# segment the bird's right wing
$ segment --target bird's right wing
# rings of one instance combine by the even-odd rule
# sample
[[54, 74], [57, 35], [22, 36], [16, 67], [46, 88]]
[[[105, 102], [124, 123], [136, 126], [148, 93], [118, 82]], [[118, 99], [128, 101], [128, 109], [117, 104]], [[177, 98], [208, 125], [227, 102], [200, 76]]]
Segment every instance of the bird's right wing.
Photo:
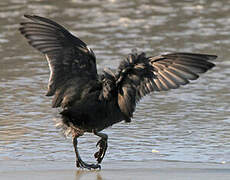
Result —
[[83, 77], [87, 80], [87, 78], [91, 80], [97, 78], [96, 59], [94, 54], [92, 50], [88, 48], [86, 44], [78, 38], [74, 36], [63, 27], [55, 22], [46, 18], [38, 16], [25, 15], [25, 17], [31, 20], [30, 22], [25, 22], [21, 23], [20, 31], [28, 40], [29, 44], [41, 52], [45, 55], [49, 65], [50, 71], [50, 77], [49, 79], [47, 96], [52, 96], [55, 92], [60, 87], [69, 80], [73, 78], [78, 76]]
[[135, 109], [137, 103], [142, 97], [151, 92], [156, 91], [165, 91], [170, 89], [174, 89], [178, 88], [182, 85], [188, 84], [190, 80], [194, 80], [198, 78], [200, 74], [205, 72], [215, 66], [213, 63], [209, 62], [209, 60], [216, 59], [217, 56], [213, 55], [200, 54], [184, 53], [174, 53], [168, 54], [152, 57], [146, 57], [144, 53], [138, 55], [136, 54], [131, 54], [126, 60], [122, 61], [118, 69], [116, 77], [116, 81], [118, 92], [118, 103], [121, 110], [127, 117], [131, 117]]

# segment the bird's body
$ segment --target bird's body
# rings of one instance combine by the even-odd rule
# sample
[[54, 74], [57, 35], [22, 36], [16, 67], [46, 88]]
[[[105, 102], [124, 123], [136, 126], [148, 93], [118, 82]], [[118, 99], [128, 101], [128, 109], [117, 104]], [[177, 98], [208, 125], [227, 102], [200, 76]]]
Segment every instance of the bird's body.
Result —
[[[83, 95], [77, 100], [72, 103], [72, 105], [65, 109], [61, 112], [62, 116], [67, 125], [69, 121], [71, 123], [76, 127], [80, 128], [86, 132], [92, 132], [95, 128], [98, 132], [108, 127], [125, 119], [124, 115], [121, 112], [117, 103], [117, 97], [112, 97], [109, 101], [102, 99], [104, 100], [99, 100], [100, 98], [102, 88], [102, 84], [98, 82], [97, 84], [90, 84], [93, 86], [89, 87], [89, 85], [83, 86], [83, 88], [81, 92], [79, 92]], [[89, 92], [89, 88], [93, 88], [96, 86], [97, 89], [95, 89]]]
[[[100, 131], [121, 121], [130, 122], [136, 107], [137, 102], [144, 96], [154, 91], [165, 91], [171, 89], [175, 89], [190, 82], [190, 80], [194, 80], [198, 78], [198, 74], [203, 73], [215, 66], [209, 61], [214, 59], [218, 56], [204, 54], [182, 53], [172, 53], [156, 56], [147, 57], [144, 53], [132, 53], [124, 60], [120, 64], [115, 73], [108, 69], [101, 74], [97, 73], [95, 53], [82, 41], [73, 35], [60, 25], [53, 21], [42, 17], [36, 16], [24, 15], [28, 18], [33, 21], [21, 23], [20, 31], [28, 40], [30, 45], [37, 49], [45, 55], [49, 65], [50, 73], [47, 96], [53, 96], [52, 108], [62, 107], [61, 115], [62, 119], [61, 125], [67, 133], [71, 133], [73, 138], [73, 143], [76, 155], [76, 163], [77, 167], [92, 169], [100, 168], [100, 164], [105, 154], [107, 147], [107, 135], [99, 132]], [[97, 144], [101, 148], [95, 154], [98, 164], [88, 164], [81, 160], [77, 147], [77, 138], [86, 132], [93, 133], [102, 138]]]

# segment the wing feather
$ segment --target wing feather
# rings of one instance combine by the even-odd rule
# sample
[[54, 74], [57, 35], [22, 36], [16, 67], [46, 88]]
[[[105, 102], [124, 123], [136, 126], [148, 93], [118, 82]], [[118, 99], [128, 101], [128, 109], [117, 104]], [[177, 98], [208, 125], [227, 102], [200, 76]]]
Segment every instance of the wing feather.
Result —
[[[28, 22], [22, 22], [19, 29], [22, 34], [28, 39], [28, 43], [35, 48], [44, 54], [48, 62], [50, 70], [50, 77], [49, 79], [47, 96], [53, 96], [57, 90], [63, 86], [63, 84], [67, 82], [71, 79], [78, 77], [87, 77], [92, 80], [97, 78], [96, 59], [94, 54], [92, 50], [88, 48], [86, 44], [78, 38], [74, 36], [64, 28], [64, 27], [53, 21], [43, 17], [32, 15], [26, 15], [24, 16], [32, 21]], [[87, 78], [83, 78], [86, 80], [87, 84]], [[60, 103], [56, 103], [59, 105], [60, 105]]]
[[144, 96], [154, 91], [165, 91], [178, 88], [182, 85], [186, 85], [192, 80], [196, 80], [199, 76], [199, 74], [203, 73], [215, 66], [210, 60], [214, 60], [218, 56], [212, 55], [203, 54], [183, 53], [174, 53], [168, 54], [152, 57], [146, 57], [144, 53], [140, 54], [132, 54], [126, 59], [120, 63], [116, 77], [117, 81], [118, 95], [118, 103], [121, 110], [126, 116], [131, 117], [135, 109], [136, 103]]

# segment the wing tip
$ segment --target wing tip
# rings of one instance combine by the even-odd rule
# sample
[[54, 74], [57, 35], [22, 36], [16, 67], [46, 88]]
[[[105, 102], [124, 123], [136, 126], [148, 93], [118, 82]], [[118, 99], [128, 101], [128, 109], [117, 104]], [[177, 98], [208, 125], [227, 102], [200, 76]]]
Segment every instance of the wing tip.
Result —
[[24, 17], [32, 20], [34, 18], [42, 18], [42, 17], [32, 14], [33, 15], [25, 14], [24, 13]]
[[214, 60], [218, 58], [218, 56], [216, 55], [208, 55], [209, 59], [207, 60]]
[[24, 17], [33, 21], [34, 21], [34, 18], [40, 18], [40, 16], [34, 15], [24, 14]]
[[24, 13], [24, 17], [26, 18], [30, 18], [34, 15], [25, 14]]

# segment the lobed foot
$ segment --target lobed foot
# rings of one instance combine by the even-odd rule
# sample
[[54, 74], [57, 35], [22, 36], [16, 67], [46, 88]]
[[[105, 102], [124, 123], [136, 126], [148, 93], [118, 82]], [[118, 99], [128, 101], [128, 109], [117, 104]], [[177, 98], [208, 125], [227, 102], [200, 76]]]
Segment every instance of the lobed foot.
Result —
[[80, 159], [76, 160], [76, 167], [84, 169], [89, 169], [87, 170], [95, 169], [93, 170], [99, 169], [100, 171], [101, 167], [99, 164], [88, 164], [81, 160], [82, 159], [78, 160]]
[[94, 154], [94, 156], [97, 160], [98, 163], [101, 163], [104, 157], [108, 146], [107, 143], [107, 139], [103, 138], [102, 138], [97, 142], [96, 147], [100, 146], [99, 147], [99, 151]]
[[77, 138], [80, 136], [73, 136], [73, 144], [76, 156], [76, 167], [84, 169], [89, 169], [87, 170], [96, 169], [101, 169], [101, 166], [99, 165], [102, 161], [104, 157], [108, 146], [107, 143], [108, 136], [105, 134], [94, 131], [94, 134], [102, 138], [97, 142], [96, 147], [99, 146], [99, 151], [94, 154], [94, 156], [97, 160], [97, 164], [90, 164], [86, 163], [82, 160], [78, 151], [78, 147], [77, 146], [78, 143]]

